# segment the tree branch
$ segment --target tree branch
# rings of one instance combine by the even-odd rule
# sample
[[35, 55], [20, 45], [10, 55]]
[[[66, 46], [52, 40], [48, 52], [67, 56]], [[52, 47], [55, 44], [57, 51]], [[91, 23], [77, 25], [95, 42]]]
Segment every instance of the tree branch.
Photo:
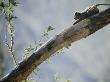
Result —
[[20, 63], [19, 62], [19, 66], [17, 67], [10, 73], [6, 76], [0, 80], [0, 82], [21, 82], [27, 78], [35, 68], [36, 68], [48, 58], [57, 51], [62, 48], [66, 46], [67, 46], [73, 42], [74, 42], [83, 38], [85, 38], [90, 35], [97, 31], [98, 30], [102, 28], [106, 25], [110, 23], [110, 8], [107, 9], [95, 15], [85, 19], [70, 27], [59, 34], [58, 35], [54, 35], [56, 36], [45, 43], [45, 44], [34, 53], [31, 56]]

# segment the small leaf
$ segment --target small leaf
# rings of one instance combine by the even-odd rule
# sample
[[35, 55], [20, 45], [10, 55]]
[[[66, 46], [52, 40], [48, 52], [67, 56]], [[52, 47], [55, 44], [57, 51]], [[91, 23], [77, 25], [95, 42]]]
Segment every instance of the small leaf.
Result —
[[5, 7], [5, 3], [3, 2], [1, 2], [0, 5], [3, 9]]
[[70, 80], [66, 80], [65, 82], [72, 82]]
[[25, 48], [24, 53], [26, 55], [30, 53], [30, 52], [34, 50], [34, 48]]
[[48, 26], [47, 31], [48, 32], [55, 29], [56, 28], [51, 27], [53, 26]]
[[43, 44], [44, 43], [39, 43], [38, 46], [42, 46]]
[[44, 32], [43, 36], [48, 36], [48, 33], [46, 32]]
[[61, 79], [58, 73], [57, 72], [54, 76], [54, 78], [55, 82], [60, 82], [60, 78]]
[[15, 16], [11, 15], [9, 19], [9, 20], [16, 19], [17, 19], [17, 16]]
[[14, 29], [12, 25], [11, 27], [10, 23], [8, 26], [8, 32], [9, 34], [13, 34], [14, 33]]
[[68, 48], [72, 45], [70, 44], [65, 47], [65, 48], [70, 49]]
[[15, 0], [9, 0], [9, 1], [13, 6], [17, 6], [19, 3]]
[[24, 82], [33, 82], [30, 80], [23, 80], [25, 81], [21, 81]]

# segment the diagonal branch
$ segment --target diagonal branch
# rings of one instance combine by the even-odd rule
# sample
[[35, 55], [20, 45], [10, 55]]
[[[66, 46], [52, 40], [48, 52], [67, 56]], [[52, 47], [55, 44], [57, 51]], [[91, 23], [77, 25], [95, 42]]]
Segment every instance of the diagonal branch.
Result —
[[70, 27], [59, 34], [58, 35], [54, 35], [56, 36], [45, 43], [45, 44], [34, 53], [31, 56], [20, 63], [19, 62], [19, 66], [14, 69], [13, 71], [6, 76], [0, 80], [0, 82], [21, 82], [27, 78], [35, 68], [36, 68], [48, 58], [57, 51], [62, 48], [66, 46], [67, 46], [73, 42], [74, 42], [83, 38], [85, 38], [90, 35], [97, 31], [98, 30], [102, 28], [106, 25], [110, 23], [110, 8], [107, 9], [95, 15], [85, 19], [72, 26], [70, 26]]

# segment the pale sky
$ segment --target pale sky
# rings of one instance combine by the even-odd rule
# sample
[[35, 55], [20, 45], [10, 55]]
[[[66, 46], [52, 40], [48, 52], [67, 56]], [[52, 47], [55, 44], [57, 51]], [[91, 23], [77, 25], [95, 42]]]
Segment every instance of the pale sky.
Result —
[[[37, 76], [33, 74], [32, 76], [31, 74], [31, 78], [35, 80], [34, 82], [54, 82], [54, 75], [57, 74], [60, 76], [61, 80], [60, 82], [64, 82], [64, 80], [68, 79], [72, 82], [110, 82], [110, 63], [109, 65], [110, 59], [110, 33], [110, 29], [108, 24], [107, 26], [100, 30], [94, 34], [86, 38], [76, 42], [72, 44], [72, 46], [68, 49], [66, 49], [64, 54], [62, 55], [54, 56], [50, 58], [50, 63], [46, 62], [40, 65], [40, 71], [39, 71]], [[18, 18], [15, 22], [15, 32], [16, 40], [15, 38], [17, 51], [17, 56], [18, 62], [21, 58], [22, 53], [23, 55], [23, 49], [28, 46], [35, 41], [38, 41], [41, 37], [41, 33], [43, 33], [46, 28], [50, 25], [56, 29], [48, 34], [50, 38], [54, 36], [58, 33], [62, 31], [72, 25], [74, 20], [74, 13], [77, 11], [81, 12], [83, 10], [87, 7], [97, 3], [107, 3], [106, 0], [19, 0], [21, 1], [15, 12], [15, 13]], [[10, 70], [7, 69], [7, 72], [9, 72], [13, 69], [10, 66]]]

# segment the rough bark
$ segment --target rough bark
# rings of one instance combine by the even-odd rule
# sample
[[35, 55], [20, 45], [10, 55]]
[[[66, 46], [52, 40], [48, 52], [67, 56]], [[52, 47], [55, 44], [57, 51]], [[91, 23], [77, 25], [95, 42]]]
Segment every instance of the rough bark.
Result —
[[27, 78], [35, 68], [36, 68], [44, 61], [57, 51], [62, 48], [66, 46], [67, 46], [73, 42], [74, 42], [83, 38], [85, 38], [90, 35], [97, 31], [98, 30], [102, 28], [106, 25], [110, 23], [110, 8], [107, 9], [95, 15], [85, 19], [72, 26], [70, 26], [70, 27], [59, 34], [58, 35], [54, 35], [56, 36], [45, 43], [45, 44], [34, 53], [31, 56], [20, 63], [19, 62], [19, 66], [17, 67], [10, 73], [6, 76], [0, 80], [0, 82], [21, 82]]

